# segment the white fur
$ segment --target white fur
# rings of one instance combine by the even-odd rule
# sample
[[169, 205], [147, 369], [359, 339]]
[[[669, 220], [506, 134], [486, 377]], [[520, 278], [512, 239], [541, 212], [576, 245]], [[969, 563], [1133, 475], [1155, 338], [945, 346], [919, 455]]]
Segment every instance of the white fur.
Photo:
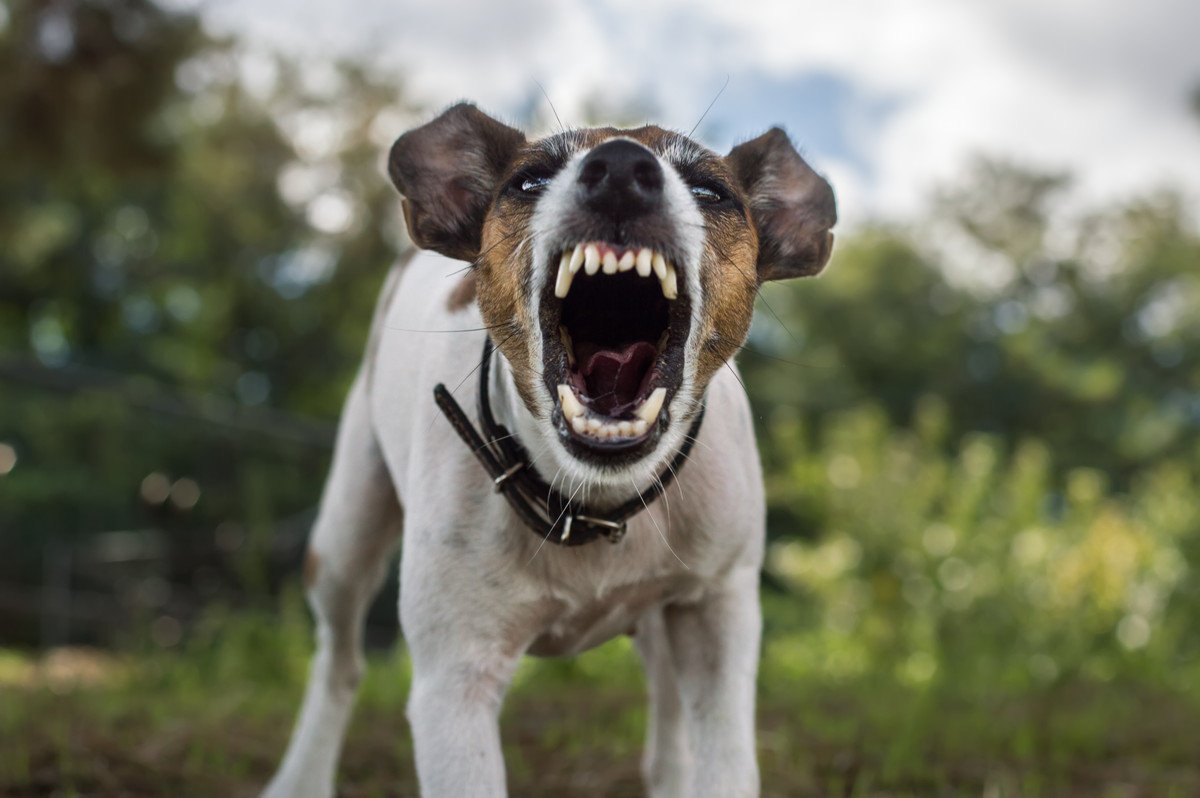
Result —
[[[720, 369], [707, 389], [707, 415], [690, 459], [665, 495], [631, 520], [624, 541], [565, 548], [541, 541], [522, 524], [432, 401], [433, 386], [444, 382], [472, 412], [483, 332], [445, 332], [483, 326], [475, 306], [451, 313], [446, 302], [463, 264], [423, 252], [388, 280], [360, 375], [347, 398], [334, 459], [311, 544], [317, 568], [308, 593], [318, 625], [318, 648], [304, 701], [288, 750], [265, 796], [331, 796], [337, 759], [361, 667], [360, 623], [403, 526], [400, 619], [412, 660], [413, 682], [408, 708], [421, 791], [430, 798], [506, 795], [497, 714], [517, 660], [532, 646], [540, 653], [577, 653], [636, 627], [635, 641], [647, 665], [652, 715], [644, 771], [651, 795], [726, 798], [759, 794], [754, 744], [754, 693], [760, 634], [758, 579], [765, 539], [762, 482], [747, 400], [732, 369]], [[520, 432], [544, 478], [576, 496], [597, 487], [598, 471], [573, 462], [517, 397], [508, 363], [497, 354], [495, 405], [501, 422]], [[605, 474], [607, 494], [627, 497], [646, 487], [682, 440], [682, 429], [672, 429], [650, 462], [621, 475]], [[687, 391], [694, 391], [694, 346], [689, 350]], [[699, 277], [689, 268], [689, 290], [699, 299]]]
[[[537, 417], [518, 414], [518, 433], [522, 440], [540, 442], [534, 459], [540, 470], [561, 473], [566, 480], [587, 485], [589, 494], [597, 500], [623, 500], [628, 494], [628, 482], [631, 472], [638, 484], [648, 484], [666, 465], [682, 444], [696, 407], [701, 399], [695, 392], [695, 365], [700, 343], [693, 331], [698, 330], [704, 297], [699, 272], [704, 244], [704, 220], [689, 189], [669, 159], [655, 154], [664, 174], [664, 216], [671, 221], [679, 248], [686, 255], [679, 268], [691, 301], [691, 313], [683, 379], [669, 406], [670, 427], [661, 435], [654, 454], [633, 467], [616, 472], [579, 461], [555, 443], [557, 432], [550, 420], [553, 397], [539, 394]], [[578, 150], [558, 172], [538, 202], [532, 221], [530, 238], [533, 256], [528, 306], [530, 318], [539, 319], [539, 304], [546, 281], [556, 275], [557, 263], [548, 262], [549, 254], [578, 243], [567, 239], [560, 229], [560, 221], [574, 202], [579, 170], [589, 150]], [[533, 363], [543, 363], [542, 340], [536, 336], [532, 350]], [[643, 146], [631, 138], [616, 136], [604, 142], [622, 139]]]

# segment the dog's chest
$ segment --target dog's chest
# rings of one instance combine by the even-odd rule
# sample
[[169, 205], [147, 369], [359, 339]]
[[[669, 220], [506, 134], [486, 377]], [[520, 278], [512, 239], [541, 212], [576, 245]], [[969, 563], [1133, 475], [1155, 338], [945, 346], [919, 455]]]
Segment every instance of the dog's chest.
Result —
[[537, 656], [559, 656], [576, 654], [596, 646], [618, 635], [631, 633], [639, 620], [646, 612], [661, 604], [696, 600], [701, 588], [700, 581], [688, 575], [672, 575], [621, 583], [583, 597], [577, 591], [560, 592], [547, 600], [543, 625], [527, 652]]

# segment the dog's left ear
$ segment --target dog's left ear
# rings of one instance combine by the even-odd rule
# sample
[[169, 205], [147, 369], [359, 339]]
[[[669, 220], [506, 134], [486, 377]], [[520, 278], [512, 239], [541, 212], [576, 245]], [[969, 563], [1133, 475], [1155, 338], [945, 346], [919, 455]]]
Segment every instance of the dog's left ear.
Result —
[[836, 202], [830, 185], [805, 162], [782, 129], [775, 127], [757, 138], [734, 147], [726, 159], [750, 201], [750, 213], [759, 232], [759, 256], [757, 266], [759, 282], [818, 274], [825, 267], [832, 249], [833, 235], [830, 231], [836, 221]]
[[460, 260], [473, 260], [479, 254], [484, 221], [498, 181], [525, 139], [522, 133], [488, 116], [469, 103], [460, 103], [448, 109], [432, 121], [401, 136], [390, 149], [388, 169], [392, 181], [404, 196], [403, 209], [409, 234], [416, 245]]

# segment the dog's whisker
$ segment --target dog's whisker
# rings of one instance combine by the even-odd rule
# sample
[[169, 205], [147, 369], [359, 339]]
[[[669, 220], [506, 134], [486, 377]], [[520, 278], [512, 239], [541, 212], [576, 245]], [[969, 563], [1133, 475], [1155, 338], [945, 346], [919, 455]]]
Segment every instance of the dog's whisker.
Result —
[[573, 503], [578, 489], [577, 489], [570, 494], [567, 504], [556, 518], [550, 524], [546, 535], [544, 536], [533, 554], [527, 564], [528, 565], [532, 563], [552, 533], [554, 528]]
[[641, 499], [646, 515], [654, 526], [664, 544], [677, 561], [687, 570], [691, 570], [690, 566], [681, 559], [670, 544], [660, 525], [659, 525], [644, 498], [641, 498], [641, 493], [637, 488], [636, 484], [630, 479], [631, 486]]

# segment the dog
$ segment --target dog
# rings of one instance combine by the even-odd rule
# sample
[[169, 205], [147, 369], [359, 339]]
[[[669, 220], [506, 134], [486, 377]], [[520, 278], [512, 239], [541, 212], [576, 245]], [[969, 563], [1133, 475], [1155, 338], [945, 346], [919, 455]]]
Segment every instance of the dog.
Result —
[[[646, 668], [650, 708], [642, 773], [651, 796], [754, 796], [760, 791], [755, 746], [755, 688], [761, 633], [759, 578], [765, 539], [764, 490], [748, 402], [732, 361], [748, 334], [755, 299], [762, 282], [818, 274], [830, 258], [836, 212], [833, 192], [778, 127], [719, 156], [685, 135], [655, 127], [570, 129], [534, 140], [464, 102], [400, 137], [389, 151], [388, 171], [400, 194], [408, 233], [420, 251], [390, 273], [378, 302], [363, 363], [345, 401], [332, 464], [306, 556], [304, 582], [317, 627], [317, 647], [297, 724], [267, 796], [329, 796], [362, 665], [362, 619], [402, 538], [399, 616], [411, 658], [412, 682], [407, 708], [421, 793], [432, 798], [506, 795], [497, 713], [521, 655], [569, 656], [630, 633]], [[474, 419], [458, 402], [478, 395]]]

